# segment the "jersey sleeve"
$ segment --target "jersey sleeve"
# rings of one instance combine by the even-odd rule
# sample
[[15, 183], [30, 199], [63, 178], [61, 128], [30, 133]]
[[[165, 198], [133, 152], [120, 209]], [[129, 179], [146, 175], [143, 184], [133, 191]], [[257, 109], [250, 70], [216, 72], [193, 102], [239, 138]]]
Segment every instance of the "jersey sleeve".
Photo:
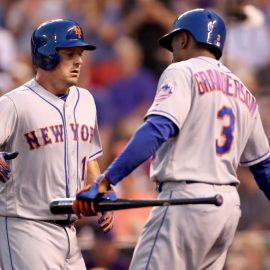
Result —
[[[164, 117], [158, 116], [150, 116], [136, 131], [125, 148], [120, 154], [112, 163], [104, 173], [107, 179], [115, 185], [156, 152], [159, 147], [165, 142], [178, 134], [178, 131], [174, 124], [168, 119]], [[143, 149], [143, 151], [137, 151], [137, 149]]]
[[16, 124], [17, 118], [17, 113], [16, 108], [14, 104], [11, 99], [7, 96], [2, 96], [0, 99], [0, 112], [1, 118], [0, 137], [0, 146], [4, 145], [8, 141], [11, 136]]
[[95, 122], [95, 127], [93, 133], [93, 151], [92, 149], [91, 153], [89, 157], [89, 160], [91, 160], [95, 159], [103, 154], [103, 152], [100, 137], [98, 128], [97, 119]]
[[249, 168], [253, 175], [259, 187], [264, 193], [265, 195], [268, 199], [270, 202], [270, 159], [269, 157], [263, 161], [249, 167]]
[[189, 111], [191, 104], [192, 93], [193, 85], [192, 87], [191, 72], [188, 68], [182, 66], [180, 67], [172, 64], [164, 71], [159, 81], [157, 89], [155, 98], [153, 102], [146, 115], [147, 118], [150, 115], [160, 115], [168, 118], [181, 129]]
[[240, 160], [240, 165], [243, 166], [250, 166], [258, 163], [264, 160], [270, 156], [269, 143], [265, 133], [264, 130], [259, 112], [258, 111], [255, 120], [255, 122], [248, 140]]

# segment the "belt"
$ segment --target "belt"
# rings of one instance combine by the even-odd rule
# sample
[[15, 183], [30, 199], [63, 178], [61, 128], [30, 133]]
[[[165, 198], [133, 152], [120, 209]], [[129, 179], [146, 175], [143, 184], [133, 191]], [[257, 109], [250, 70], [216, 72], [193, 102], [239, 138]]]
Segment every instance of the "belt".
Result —
[[41, 221], [46, 222], [56, 225], [63, 227], [70, 227], [74, 224], [76, 220], [43, 220]]
[[32, 219], [21, 217], [10, 216], [7, 218], [17, 218], [21, 219], [26, 220], [37, 222], [45, 222], [49, 223], [63, 227], [70, 227], [77, 221], [76, 219], [70, 220], [46, 220]]
[[[173, 182], [171, 181], [167, 181], [163, 182], [156, 182], [156, 190], [159, 194], [162, 190], [162, 188], [164, 184], [168, 182]], [[187, 181], [175, 181], [175, 183], [179, 182], [180, 183], [187, 184], [191, 184], [198, 183], [200, 182], [189, 180], [185, 180]]]
[[162, 192], [163, 185], [166, 183], [171, 182], [186, 184], [201, 184], [218, 185], [224, 185], [235, 186], [235, 187], [239, 184], [235, 183], [221, 184], [212, 183], [202, 182], [201, 182], [190, 180], [185, 180], [181, 181], [170, 181], [160, 182], [156, 182], [156, 190], [158, 193]]

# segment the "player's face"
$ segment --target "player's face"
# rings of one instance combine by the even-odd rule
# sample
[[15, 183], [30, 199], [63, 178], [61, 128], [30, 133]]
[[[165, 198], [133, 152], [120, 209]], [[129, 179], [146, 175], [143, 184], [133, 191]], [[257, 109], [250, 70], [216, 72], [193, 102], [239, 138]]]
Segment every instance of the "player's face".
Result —
[[60, 62], [53, 71], [54, 74], [53, 74], [55, 78], [60, 82], [58, 83], [63, 83], [67, 88], [78, 83], [78, 81], [81, 69], [81, 66], [83, 62], [82, 58], [84, 49], [80, 47], [75, 47], [73, 48], [67, 48], [59, 49], [58, 52], [60, 56]]

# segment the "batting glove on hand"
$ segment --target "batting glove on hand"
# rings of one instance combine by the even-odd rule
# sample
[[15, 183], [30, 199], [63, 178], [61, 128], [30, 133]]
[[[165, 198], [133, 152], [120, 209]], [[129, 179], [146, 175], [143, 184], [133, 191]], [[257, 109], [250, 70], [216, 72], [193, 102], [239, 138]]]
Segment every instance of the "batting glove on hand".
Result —
[[18, 154], [18, 152], [8, 153], [10, 152], [0, 152], [0, 181], [3, 182], [7, 182], [9, 179], [11, 174], [11, 170], [9, 166], [6, 161], [9, 160], [16, 158]]
[[104, 175], [99, 175], [96, 179], [92, 184], [86, 186], [79, 191], [73, 204], [73, 210], [76, 215], [80, 218], [82, 213], [83, 216], [93, 216], [97, 215], [97, 213], [94, 207], [94, 205], [93, 200], [98, 198], [99, 199], [106, 199], [112, 201], [116, 200], [117, 198], [116, 194], [113, 189]]
[[111, 211], [107, 212], [103, 212], [101, 217], [98, 219], [98, 223], [101, 229], [102, 229], [105, 234], [112, 230], [113, 226], [114, 218], [114, 213]]

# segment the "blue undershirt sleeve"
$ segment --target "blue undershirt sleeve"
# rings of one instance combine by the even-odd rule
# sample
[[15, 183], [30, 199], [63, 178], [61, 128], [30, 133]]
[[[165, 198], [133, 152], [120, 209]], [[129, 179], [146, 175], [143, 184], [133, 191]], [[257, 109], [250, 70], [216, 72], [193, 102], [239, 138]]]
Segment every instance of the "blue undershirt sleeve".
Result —
[[250, 166], [249, 168], [253, 175], [259, 187], [264, 193], [265, 195], [268, 199], [270, 202], [270, 157], [268, 157], [268, 158], [261, 162], [257, 164]]
[[105, 177], [113, 184], [116, 184], [129, 174], [136, 168], [141, 164], [152, 156], [159, 148], [164, 142], [171, 138], [175, 136], [179, 133], [179, 128], [169, 119], [165, 117], [156, 115], [150, 115], [146, 120], [135, 132], [132, 137], [129, 141], [127, 145], [117, 158], [111, 163], [104, 173]]

